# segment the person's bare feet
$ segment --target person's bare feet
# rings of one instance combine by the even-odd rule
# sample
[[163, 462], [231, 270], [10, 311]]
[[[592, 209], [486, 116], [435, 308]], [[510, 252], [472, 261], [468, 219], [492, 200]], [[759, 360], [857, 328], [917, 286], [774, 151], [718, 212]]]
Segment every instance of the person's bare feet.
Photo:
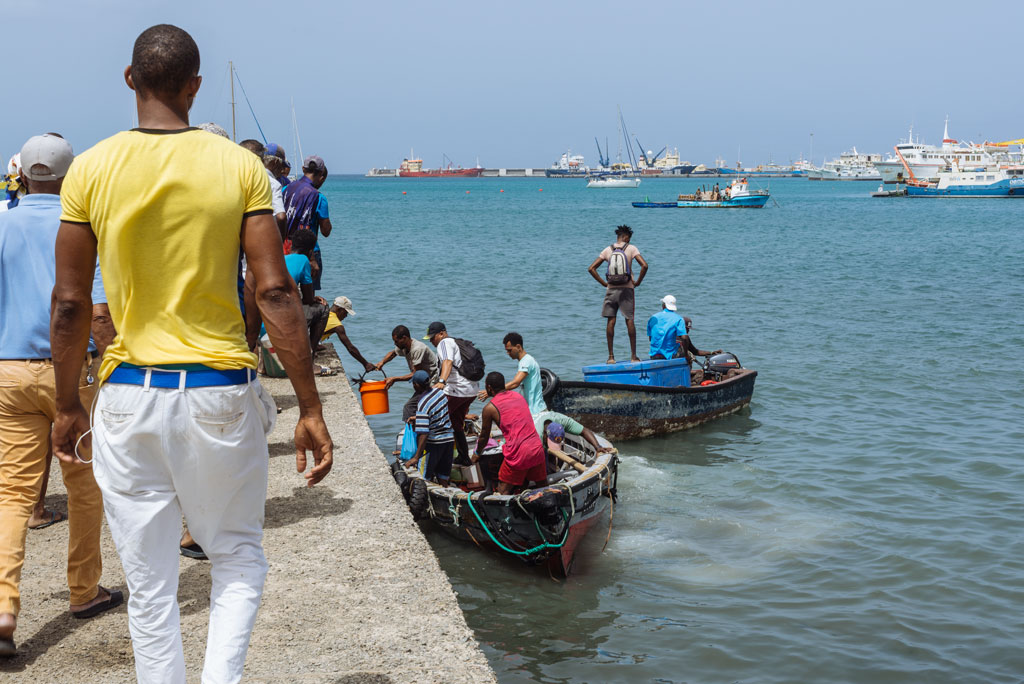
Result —
[[187, 528], [186, 528], [181, 538], [180, 546], [185, 547], [190, 546], [196, 543], [194, 539], [191, 536]]
[[641, 359], [638, 357], [634, 355], [631, 359], [631, 362], [641, 362]]
[[606, 364], [612, 364], [616, 363], [615, 359], [613, 356], [609, 356], [608, 361], [607, 359]]
[[45, 509], [40, 506], [34, 509], [29, 519], [28, 524], [28, 529], [42, 529], [63, 521], [65, 517], [62, 513]]

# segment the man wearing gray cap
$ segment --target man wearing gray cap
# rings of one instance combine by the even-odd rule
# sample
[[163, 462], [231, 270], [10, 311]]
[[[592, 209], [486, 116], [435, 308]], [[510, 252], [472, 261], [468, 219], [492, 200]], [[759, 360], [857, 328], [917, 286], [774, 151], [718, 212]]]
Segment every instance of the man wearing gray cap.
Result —
[[[50, 294], [55, 282], [55, 243], [60, 221], [60, 194], [63, 180], [73, 158], [72, 146], [55, 133], [32, 137], [21, 150], [21, 180], [27, 191], [16, 209], [0, 214], [0, 656], [15, 655], [14, 635], [20, 604], [18, 586], [24, 557], [27, 525], [39, 493], [50, 456], [49, 435], [56, 411], [55, 380], [50, 343]], [[68, 579], [72, 615], [80, 618], [91, 617], [122, 603], [122, 592], [103, 589], [98, 583], [102, 572], [100, 534], [103, 512], [102, 496], [89, 466], [60, 463], [68, 495], [69, 524]], [[113, 337], [102, 280], [94, 259], [92, 269], [93, 339], [86, 354], [75, 361], [81, 396], [90, 402], [96, 389], [90, 366], [92, 356], [101, 355]], [[88, 449], [81, 452], [88, 459]]]
[[[327, 199], [319, 190], [328, 176], [328, 170], [322, 158], [313, 154], [303, 161], [303, 177], [288, 184], [283, 193], [286, 218], [285, 239], [285, 250], [289, 250], [290, 241], [297, 230], [311, 230], [315, 236], [328, 237], [332, 230]], [[314, 291], [321, 290], [322, 259], [318, 239], [314, 248], [313, 269], [312, 275]]]

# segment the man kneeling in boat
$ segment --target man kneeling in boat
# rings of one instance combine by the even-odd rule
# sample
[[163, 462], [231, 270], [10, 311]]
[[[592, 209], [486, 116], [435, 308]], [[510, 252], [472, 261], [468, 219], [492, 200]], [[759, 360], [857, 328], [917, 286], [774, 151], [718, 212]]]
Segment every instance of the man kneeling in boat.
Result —
[[492, 425], [497, 424], [504, 439], [502, 464], [499, 471], [497, 493], [510, 494], [513, 489], [529, 482], [545, 482], [547, 477], [546, 456], [542, 442], [534, 426], [533, 418], [526, 400], [518, 392], [505, 390], [505, 377], [500, 372], [492, 372], [487, 375], [485, 382], [486, 393], [490, 400], [481, 413], [482, 422], [480, 434], [471, 461], [477, 463], [490, 437]]

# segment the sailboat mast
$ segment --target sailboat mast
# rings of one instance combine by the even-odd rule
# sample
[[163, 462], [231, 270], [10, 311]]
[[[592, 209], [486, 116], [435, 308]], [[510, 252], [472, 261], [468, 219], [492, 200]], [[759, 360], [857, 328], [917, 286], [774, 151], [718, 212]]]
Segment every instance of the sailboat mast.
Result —
[[301, 139], [300, 139], [294, 105], [294, 98], [291, 98], [291, 108], [293, 132], [293, 143], [298, 152], [296, 159], [296, 163], [301, 171], [301, 165], [304, 159], [301, 146]]
[[235, 109], [234, 82], [234, 77], [233, 62], [229, 60], [229, 78], [231, 82], [231, 107], [232, 129], [232, 141], [236, 143], [236, 132]]

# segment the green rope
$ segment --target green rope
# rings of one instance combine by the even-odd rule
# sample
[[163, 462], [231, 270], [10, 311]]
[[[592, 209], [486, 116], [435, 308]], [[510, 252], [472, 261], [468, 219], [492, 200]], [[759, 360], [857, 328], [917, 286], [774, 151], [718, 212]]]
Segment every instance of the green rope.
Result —
[[[546, 541], [535, 547], [522, 551], [511, 549], [500, 542], [494, 535], [474, 507], [472, 501], [472, 495], [467, 495], [467, 500], [470, 509], [484, 530], [495, 544], [504, 551], [517, 555], [529, 555], [545, 548], [561, 548], [567, 540], [569, 528], [568, 523], [564, 535], [561, 542], [557, 544], [551, 544]], [[534, 517], [534, 522], [542, 539], [544, 539], [544, 535], [540, 531], [539, 525]], [[564, 510], [560, 510], [567, 523], [568, 519]]]

